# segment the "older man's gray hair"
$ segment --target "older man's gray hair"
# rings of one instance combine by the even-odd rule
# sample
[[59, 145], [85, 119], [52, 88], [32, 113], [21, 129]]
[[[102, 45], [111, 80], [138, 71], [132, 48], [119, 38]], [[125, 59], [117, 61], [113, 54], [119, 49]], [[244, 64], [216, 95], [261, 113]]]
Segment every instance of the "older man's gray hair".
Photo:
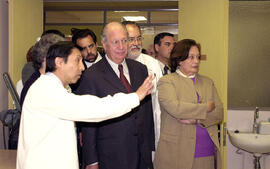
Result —
[[32, 60], [33, 58], [33, 65], [35, 69], [35, 70], [39, 70], [41, 68], [42, 64], [46, 58], [49, 47], [54, 44], [60, 41], [65, 41], [65, 38], [62, 37], [56, 34], [54, 34], [50, 33], [43, 36], [41, 38], [35, 45], [33, 49]]
[[125, 26], [120, 22], [110, 22], [106, 24], [103, 29], [101, 35], [101, 40], [105, 43], [107, 43], [107, 33], [108, 25], [110, 25], [112, 23], [117, 23], [122, 26], [125, 31], [127, 35], [128, 38], [128, 32]]

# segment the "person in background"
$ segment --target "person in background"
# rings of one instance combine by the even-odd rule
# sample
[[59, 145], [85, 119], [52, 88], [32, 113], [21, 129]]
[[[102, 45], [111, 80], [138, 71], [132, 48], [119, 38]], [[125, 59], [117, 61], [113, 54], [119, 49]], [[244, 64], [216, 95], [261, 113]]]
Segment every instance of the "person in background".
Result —
[[[27, 62], [24, 66], [22, 70], [22, 78], [21, 80], [17, 82], [16, 87], [18, 95], [21, 97], [21, 93], [24, 86], [26, 82], [32, 75], [35, 71], [35, 69], [33, 65], [32, 56], [34, 46], [35, 45], [31, 46], [27, 53], [26, 58], [27, 58]], [[38, 41], [44, 36], [48, 34], [55, 34], [60, 36], [64, 38], [65, 38], [65, 36], [61, 31], [53, 29], [48, 29], [50, 30], [46, 30], [42, 33], [41, 37], [38, 38]]]
[[[155, 169], [163, 169], [167, 168], [172, 169], [221, 169], [221, 164], [220, 147], [218, 139], [218, 129], [217, 125], [223, 120], [223, 107], [213, 82], [210, 78], [198, 74], [201, 52], [200, 45], [191, 39], [184, 39], [176, 43], [176, 44], [172, 51], [170, 59], [170, 64], [172, 73], [161, 78], [158, 83], [158, 88], [161, 111], [161, 134], [160, 139], [155, 157], [154, 165]], [[214, 159], [217, 159], [216, 163]]]
[[98, 51], [97, 50], [97, 45], [98, 47], [97, 40], [95, 33], [92, 30], [88, 29], [79, 29], [73, 28], [71, 29], [72, 35], [72, 42], [79, 48], [81, 52], [83, 57], [83, 61], [85, 68], [86, 69], [93, 65], [95, 63], [102, 59], [102, 57]]
[[152, 44], [150, 44], [146, 50], [147, 50], [147, 53], [148, 55], [154, 57], [152, 58], [156, 58], [154, 49], [154, 45]]
[[[40, 78], [35, 81], [29, 90], [22, 109], [21, 122], [17, 154], [16, 169], [78, 169], [78, 164], [76, 136], [74, 125], [74, 121], [79, 121], [98, 122], [121, 116], [132, 109], [139, 105], [140, 100], [143, 100], [146, 95], [151, 93], [152, 83], [153, 77], [148, 77], [138, 89], [137, 91], [129, 94], [118, 93], [112, 96], [107, 96], [103, 98], [99, 98], [95, 96], [87, 95], [79, 96], [66, 89], [69, 84], [74, 83], [79, 79], [84, 68], [82, 61], [81, 53], [72, 42], [65, 41], [56, 43], [49, 48], [46, 60], [46, 74], [41, 74]], [[85, 105], [89, 105], [92, 109], [85, 109]], [[121, 102], [124, 104], [119, 104]]]
[[[140, 106], [130, 111], [127, 115], [100, 123], [85, 123], [82, 128], [83, 147], [82, 148], [83, 162], [86, 166], [86, 169], [152, 169], [153, 167], [151, 156], [154, 146], [154, 129], [152, 105], [150, 95], [142, 101]], [[81, 82], [76, 92], [78, 94], [90, 94], [95, 95], [98, 97], [103, 97], [107, 95], [112, 95], [119, 92], [129, 93], [136, 90], [146, 77], [148, 76], [147, 67], [139, 62], [126, 58], [128, 49], [128, 35], [125, 26], [117, 22], [109, 22], [104, 28], [102, 34], [102, 44], [106, 54], [104, 58], [85, 71], [81, 79]], [[122, 102], [116, 103], [120, 105], [125, 104]], [[104, 105], [99, 108], [107, 107]], [[90, 107], [85, 109], [92, 109]]]
[[143, 54], [147, 54], [146, 48], [145, 50], [143, 47], [141, 51]]
[[21, 106], [23, 106], [23, 103], [26, 95], [31, 85], [39, 78], [41, 74], [45, 74], [46, 64], [46, 60], [47, 52], [50, 46], [60, 41], [65, 41], [65, 39], [57, 34], [49, 33], [50, 34], [43, 35], [39, 41], [34, 45], [32, 55], [33, 66], [35, 70], [33, 74], [30, 77], [25, 83], [21, 93], [20, 102]]
[[162, 73], [163, 73], [163, 75], [169, 74], [171, 72], [169, 64], [169, 59], [170, 55], [175, 43], [174, 36], [173, 34], [167, 32], [163, 32], [158, 34], [157, 34], [154, 39], [154, 47], [156, 58], [157, 59], [158, 59]]
[[135, 22], [131, 21], [125, 21], [124, 20], [123, 25], [125, 25], [128, 32], [129, 37], [128, 38], [128, 58], [135, 60], [147, 66], [148, 72], [149, 73], [155, 74], [154, 87], [152, 94], [151, 93], [152, 99], [153, 113], [154, 117], [155, 137], [155, 146], [156, 148], [159, 139], [160, 127], [160, 109], [158, 101], [158, 95], [156, 86], [158, 81], [162, 76], [162, 73], [160, 69], [158, 61], [150, 56], [142, 53], [142, 42], [143, 38], [142, 38], [140, 26]]
[[[78, 48], [80, 50], [83, 57], [83, 62], [85, 69], [85, 70], [102, 59], [102, 57], [100, 53], [97, 50], [98, 45], [97, 44], [97, 38], [95, 34], [92, 30], [88, 29], [81, 29], [73, 28], [71, 29], [72, 37], [72, 41]], [[80, 83], [81, 79], [79, 79], [76, 84], [71, 84], [70, 86], [73, 92], [77, 92], [76, 91]], [[78, 127], [79, 131], [78, 132], [80, 131], [79, 126]]]
[[35, 71], [33, 65], [32, 59], [32, 55], [33, 47], [35, 46], [31, 46], [28, 50], [27, 55], [26, 53], [26, 58], [27, 62], [24, 66], [21, 73], [21, 79], [17, 82], [16, 86], [16, 90], [18, 94], [19, 98], [20, 97], [23, 87], [25, 83], [31, 76], [34, 72]]
[[60, 36], [64, 38], [65, 38], [65, 34], [58, 30], [54, 29], [48, 29], [50, 30], [46, 30], [42, 33], [41, 37], [45, 36], [43, 35], [51, 34], [55, 34]]

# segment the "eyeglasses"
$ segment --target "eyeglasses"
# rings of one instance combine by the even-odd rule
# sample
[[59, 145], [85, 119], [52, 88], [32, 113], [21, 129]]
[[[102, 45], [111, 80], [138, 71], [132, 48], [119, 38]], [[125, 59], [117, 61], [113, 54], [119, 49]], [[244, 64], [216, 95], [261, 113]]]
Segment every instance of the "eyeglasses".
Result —
[[123, 44], [127, 44], [127, 40], [125, 39], [121, 39], [123, 40], [115, 40], [111, 41], [112, 45], [114, 45], [115, 46], [120, 44], [120, 42]]
[[130, 43], [134, 43], [135, 41], [140, 42], [143, 40], [143, 37], [140, 36], [136, 38], [134, 37], [129, 37], [128, 40]]

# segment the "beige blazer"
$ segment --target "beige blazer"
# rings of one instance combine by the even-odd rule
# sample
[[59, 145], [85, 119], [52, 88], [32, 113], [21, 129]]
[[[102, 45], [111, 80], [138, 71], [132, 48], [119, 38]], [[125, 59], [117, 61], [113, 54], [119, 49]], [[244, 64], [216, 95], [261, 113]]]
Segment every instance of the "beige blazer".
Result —
[[[154, 169], [191, 169], [194, 157], [196, 138], [196, 124], [185, 124], [181, 123], [176, 119], [197, 119], [201, 120], [201, 126], [205, 127], [207, 130], [216, 147], [217, 165], [217, 169], [221, 169], [221, 163], [220, 148], [218, 140], [218, 133], [217, 124], [223, 120], [223, 106], [217, 93], [216, 89], [212, 80], [204, 76], [196, 75], [195, 80], [195, 86], [191, 79], [181, 76], [176, 73], [172, 73], [161, 78], [158, 83], [158, 94], [161, 110], [161, 132], [155, 157], [154, 164]], [[206, 112], [207, 107], [206, 103], [212, 99], [215, 103], [215, 109], [209, 113]], [[198, 92], [200, 99], [200, 104], [197, 103], [197, 96], [196, 92]]]

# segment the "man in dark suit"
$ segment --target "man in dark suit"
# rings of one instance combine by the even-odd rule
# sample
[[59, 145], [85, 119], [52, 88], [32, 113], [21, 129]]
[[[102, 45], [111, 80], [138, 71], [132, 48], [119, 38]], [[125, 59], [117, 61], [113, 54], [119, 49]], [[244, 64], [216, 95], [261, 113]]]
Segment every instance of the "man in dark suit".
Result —
[[[83, 154], [83, 161], [86, 166], [86, 169], [144, 169], [153, 168], [151, 157], [151, 153], [154, 149], [154, 137], [153, 112], [152, 110], [151, 95], [142, 100], [141, 105], [127, 114], [121, 117], [105, 121], [101, 123], [85, 123], [82, 128], [83, 142], [83, 146], [82, 150]], [[106, 52], [106, 56], [102, 60], [95, 64], [84, 72], [80, 85], [77, 91], [78, 94], [92, 94], [101, 97], [114, 94], [120, 92], [128, 93], [136, 90], [143, 82], [143, 81], [148, 75], [146, 66], [134, 60], [126, 59], [127, 53], [127, 41], [128, 37], [126, 29], [121, 23], [115, 22], [111, 22], [104, 27], [102, 34], [102, 44]]]

